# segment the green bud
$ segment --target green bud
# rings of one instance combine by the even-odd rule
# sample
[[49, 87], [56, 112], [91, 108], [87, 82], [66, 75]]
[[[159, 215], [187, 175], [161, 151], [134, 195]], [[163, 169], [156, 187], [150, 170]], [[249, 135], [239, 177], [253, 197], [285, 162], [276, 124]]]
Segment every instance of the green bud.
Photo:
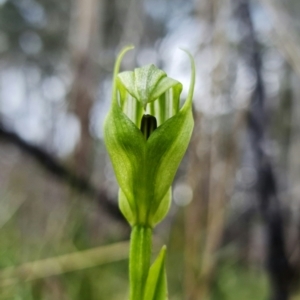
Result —
[[119, 196], [119, 206], [124, 216], [132, 226], [137, 224], [153, 227], [163, 219], [169, 210], [171, 198], [171, 186], [176, 172], [189, 143], [193, 128], [192, 101], [195, 78], [195, 68], [193, 59], [188, 52], [192, 67], [191, 82], [187, 98], [182, 108], [179, 110], [179, 101], [182, 85], [174, 79], [167, 77], [166, 73], [151, 65], [118, 74], [121, 61], [125, 53], [133, 47], [127, 47], [120, 54], [117, 59], [114, 70], [112, 103], [111, 108], [105, 120], [104, 129], [104, 140], [120, 187]]

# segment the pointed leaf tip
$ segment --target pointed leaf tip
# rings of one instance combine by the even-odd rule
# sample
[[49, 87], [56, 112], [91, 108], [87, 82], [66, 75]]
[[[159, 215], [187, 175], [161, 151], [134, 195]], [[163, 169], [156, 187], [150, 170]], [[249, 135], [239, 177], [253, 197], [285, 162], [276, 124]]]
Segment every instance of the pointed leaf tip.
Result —
[[117, 75], [118, 75], [122, 59], [127, 52], [135, 48], [134, 47], [133, 45], [128, 45], [121, 50], [117, 57], [117, 59], [115, 63], [113, 77], [112, 94], [112, 99], [114, 104], [118, 103], [117, 102]]
[[143, 300], [164, 300], [168, 299], [167, 284], [165, 266], [166, 246], [163, 246], [157, 258], [153, 264], [150, 268], [146, 284], [144, 298]]
[[190, 107], [192, 105], [192, 101], [194, 92], [195, 82], [196, 75], [195, 62], [193, 57], [189, 51], [183, 48], [178, 48], [181, 50], [185, 52], [188, 56], [190, 61], [191, 67], [191, 76], [189, 89], [187, 98], [184, 104], [183, 109], [186, 107]]

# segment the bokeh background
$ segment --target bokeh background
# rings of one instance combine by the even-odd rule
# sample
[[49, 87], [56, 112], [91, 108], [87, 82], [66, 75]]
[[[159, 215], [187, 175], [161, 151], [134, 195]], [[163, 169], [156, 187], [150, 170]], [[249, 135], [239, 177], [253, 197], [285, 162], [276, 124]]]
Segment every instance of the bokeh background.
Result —
[[173, 187], [173, 202], [169, 216], [155, 230], [154, 255], [163, 243], [168, 245], [167, 269], [170, 299], [202, 300], [273, 300], [300, 299], [300, 17], [300, 1], [294, 0], [0, 0], [0, 299], [111, 300], [125, 300], [128, 292], [127, 260], [130, 229], [118, 211], [117, 202], [117, 185], [103, 142], [102, 123], [110, 104], [112, 69], [118, 51], [125, 45], [134, 44], [135, 50], [127, 54], [123, 63], [124, 71], [153, 62], [184, 85], [182, 100], [186, 96], [190, 73], [189, 61], [179, 47], [187, 48], [196, 57], [197, 79], [194, 100], [195, 128], [190, 146], [176, 177]]

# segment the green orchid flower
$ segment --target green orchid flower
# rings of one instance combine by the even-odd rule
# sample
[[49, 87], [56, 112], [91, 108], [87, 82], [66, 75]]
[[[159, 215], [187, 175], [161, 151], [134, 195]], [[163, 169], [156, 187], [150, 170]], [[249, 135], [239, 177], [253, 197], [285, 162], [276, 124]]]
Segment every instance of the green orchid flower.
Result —
[[153, 227], [164, 218], [169, 209], [171, 198], [171, 186], [176, 172], [189, 143], [193, 128], [192, 101], [195, 77], [195, 70], [193, 60], [189, 53], [192, 64], [192, 77], [187, 99], [180, 110], [179, 106], [180, 94], [182, 90], [182, 84], [167, 76], [165, 72], [151, 65], [118, 74], [121, 60], [126, 52], [133, 47], [127, 47], [122, 51], [117, 60], [114, 74], [112, 104], [105, 121], [104, 134], [105, 143], [120, 187], [119, 198], [119, 206], [127, 221], [133, 226], [137, 224]]
[[132, 227], [129, 259], [130, 289], [130, 300], [167, 300], [167, 285], [165, 269], [165, 247], [163, 247], [155, 262], [150, 268], [152, 241], [152, 231], [156, 224], [163, 220], [169, 209], [171, 201], [171, 186], [177, 170], [189, 144], [194, 124], [192, 113], [192, 100], [195, 81], [195, 66], [192, 56], [187, 52], [191, 61], [192, 71], [191, 82], [187, 98], [180, 109], [180, 96], [182, 89], [181, 83], [167, 76], [167, 74], [153, 65], [149, 65], [130, 71], [119, 73], [121, 61], [126, 52], [134, 47], [126, 47], [117, 58], [114, 71], [111, 107], [104, 124], [104, 139], [119, 186], [119, 206], [124, 216]]

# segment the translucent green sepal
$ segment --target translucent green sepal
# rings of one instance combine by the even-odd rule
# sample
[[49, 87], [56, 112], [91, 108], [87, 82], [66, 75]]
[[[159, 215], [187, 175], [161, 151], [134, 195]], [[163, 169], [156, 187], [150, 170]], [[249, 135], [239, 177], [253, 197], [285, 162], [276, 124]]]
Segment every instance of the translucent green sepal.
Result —
[[153, 227], [162, 221], [166, 216], [170, 208], [172, 197], [172, 190], [170, 187], [166, 194], [160, 202], [159, 206], [155, 209], [154, 210], [151, 215], [151, 223], [152, 227]]
[[153, 264], [150, 268], [146, 283], [144, 296], [143, 300], [167, 300], [168, 298], [167, 283], [165, 267], [165, 262], [166, 248], [164, 245], [157, 258]]
[[182, 84], [179, 82], [167, 76], [165, 72], [159, 69], [155, 65], [151, 64], [140, 68], [137, 68], [133, 71], [126, 71], [118, 74], [117, 81], [118, 88], [122, 90], [124, 88], [136, 99], [145, 107], [149, 103], [154, 101], [165, 92], [173, 87], [175, 92], [175, 97], [178, 98], [182, 90]]
[[132, 206], [126, 197], [122, 189], [119, 189], [118, 201], [119, 203], [119, 208], [127, 221], [131, 226], [134, 226], [136, 222], [135, 213], [135, 211], [133, 211]]
[[[148, 223], [151, 223], [152, 228], [163, 220], [167, 214], [170, 208], [172, 196], [172, 192], [170, 188], [160, 203], [158, 207], [155, 212], [151, 215], [151, 222]], [[120, 188], [119, 190], [119, 207], [122, 213], [128, 222], [131, 226], [134, 226], [136, 222], [134, 211], [133, 211], [129, 202], [124, 193]]]

